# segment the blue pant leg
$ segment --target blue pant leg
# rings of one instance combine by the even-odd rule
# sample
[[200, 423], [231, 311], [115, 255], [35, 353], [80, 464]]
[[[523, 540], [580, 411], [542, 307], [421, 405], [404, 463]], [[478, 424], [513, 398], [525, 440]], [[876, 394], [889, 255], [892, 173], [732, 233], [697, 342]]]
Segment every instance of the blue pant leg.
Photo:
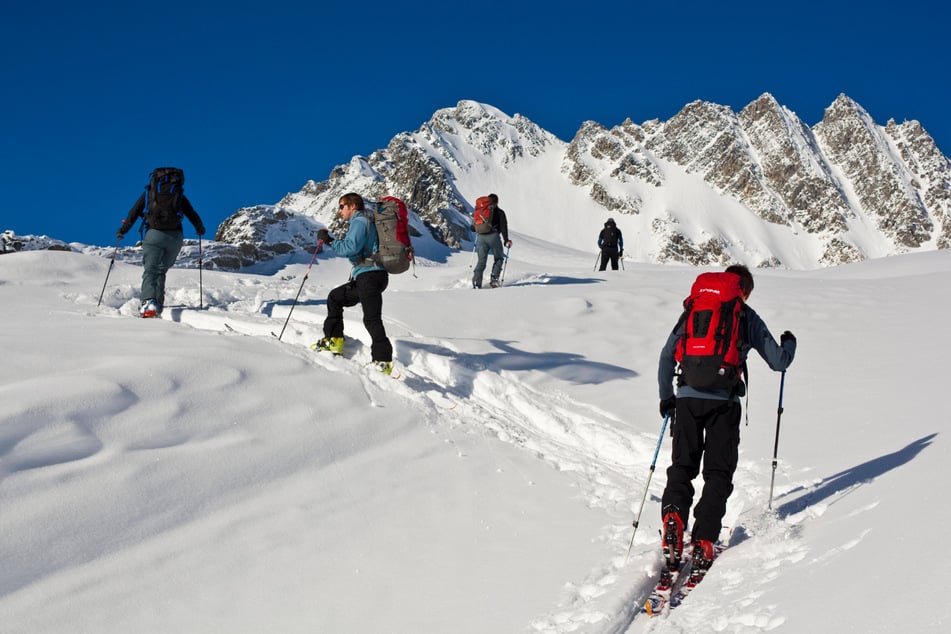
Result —
[[492, 280], [498, 280], [504, 263], [504, 252], [500, 233], [495, 233], [490, 236], [492, 239], [490, 243], [490, 247], [494, 258], [491, 277]]
[[142, 240], [143, 268], [141, 295], [141, 299], [153, 299], [160, 307], [165, 305], [165, 292], [166, 272], [174, 265], [183, 244], [183, 235], [181, 231], [162, 231], [154, 229], [149, 229]]
[[491, 238], [491, 234], [478, 234], [476, 240], [477, 263], [473, 270], [473, 276], [472, 280], [474, 285], [481, 287], [482, 283], [483, 275], [485, 269], [490, 248], [489, 238]]

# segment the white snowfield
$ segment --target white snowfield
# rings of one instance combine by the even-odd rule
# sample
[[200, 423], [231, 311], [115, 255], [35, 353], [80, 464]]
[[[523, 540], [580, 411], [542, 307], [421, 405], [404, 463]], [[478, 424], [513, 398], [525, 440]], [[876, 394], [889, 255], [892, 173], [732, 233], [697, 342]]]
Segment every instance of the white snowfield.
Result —
[[264, 274], [203, 272], [201, 294], [197, 269], [171, 270], [164, 319], [136, 319], [140, 267], [116, 262], [97, 308], [110, 260], [87, 254], [33, 251], [0, 256], [0, 630], [6, 634], [87, 633], [364, 633], [885, 632], [946, 632], [951, 625], [951, 606], [939, 593], [951, 584], [951, 553], [939, 539], [951, 511], [944, 489], [949, 469], [948, 415], [940, 397], [948, 387], [951, 252], [932, 252], [815, 271], [758, 271], [751, 303], [777, 336], [788, 328], [799, 338], [798, 356], [786, 375], [772, 514], [767, 511], [781, 377], [754, 354], [739, 465], [722, 535], [730, 543], [704, 582], [670, 616], [649, 620], [637, 612], [660, 570], [659, 505], [671, 444], [665, 436], [630, 556], [626, 555], [660, 431], [656, 378], [658, 355], [698, 269], [629, 263], [623, 271], [592, 272], [593, 252], [573, 251], [516, 234], [503, 289], [470, 289], [470, 253], [453, 255], [445, 265], [419, 260], [415, 275], [394, 276], [384, 296], [384, 317], [395, 351], [396, 381], [367, 369], [369, 342], [358, 307], [347, 311], [348, 360], [313, 353], [307, 346], [320, 337], [327, 292], [349, 276], [345, 261], [322, 253], [310, 272], [283, 336], [277, 340], [310, 260], [305, 254]]

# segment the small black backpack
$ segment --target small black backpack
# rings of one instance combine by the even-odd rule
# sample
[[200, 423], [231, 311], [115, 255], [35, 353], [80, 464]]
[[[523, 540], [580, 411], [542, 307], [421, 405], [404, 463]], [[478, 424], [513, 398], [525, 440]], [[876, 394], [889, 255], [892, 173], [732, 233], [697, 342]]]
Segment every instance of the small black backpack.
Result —
[[604, 228], [601, 233], [602, 243], [602, 248], [615, 249], [618, 245], [619, 231], [613, 224]]
[[160, 230], [174, 230], [180, 228], [183, 215], [184, 174], [181, 169], [173, 167], [156, 168], [151, 174], [149, 183], [146, 187], [145, 220], [148, 227]]

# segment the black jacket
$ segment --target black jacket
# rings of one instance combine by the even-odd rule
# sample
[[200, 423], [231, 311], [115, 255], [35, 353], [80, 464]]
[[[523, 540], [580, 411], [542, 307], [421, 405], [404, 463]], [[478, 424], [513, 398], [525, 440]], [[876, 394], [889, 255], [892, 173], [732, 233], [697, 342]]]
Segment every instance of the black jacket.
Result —
[[502, 235], [503, 242], [509, 242], [507, 220], [505, 212], [501, 208], [497, 207], [494, 210], [492, 217], [492, 228]]
[[[145, 193], [143, 193], [132, 207], [127, 216], [123, 221], [119, 232], [124, 235], [133, 227], [138, 218], [144, 216], [145, 208]], [[205, 230], [202, 221], [188, 199], [182, 194], [182, 212], [189, 220], [199, 234], [204, 234]], [[172, 231], [182, 229], [180, 222], [178, 229], [169, 229]]]
[[598, 247], [604, 250], [618, 250], [623, 249], [623, 237], [620, 229], [613, 225], [611, 226], [606, 226], [600, 233], [598, 239]]

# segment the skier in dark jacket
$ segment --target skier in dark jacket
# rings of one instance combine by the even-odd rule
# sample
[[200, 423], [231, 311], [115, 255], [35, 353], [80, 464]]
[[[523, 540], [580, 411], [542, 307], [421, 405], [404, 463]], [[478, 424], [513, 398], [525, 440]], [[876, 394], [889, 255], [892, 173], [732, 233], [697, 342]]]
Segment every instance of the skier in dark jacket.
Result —
[[606, 221], [598, 237], [598, 246], [601, 251], [601, 258], [600, 271], [605, 271], [609, 260], [613, 271], [618, 269], [618, 265], [619, 257], [623, 257], [623, 238], [621, 230], [617, 227], [615, 221], [610, 218]]
[[[143, 266], [140, 313], [140, 317], [157, 317], [161, 315], [165, 302], [165, 293], [166, 273], [175, 263], [183, 244], [183, 229], [180, 216], [176, 216], [172, 224], [159, 228], [148, 226], [141, 242]], [[139, 218], [146, 216], [146, 192], [142, 193], [130, 210], [117, 232], [117, 237], [121, 240], [134, 225]], [[205, 229], [201, 219], [185, 195], [180, 194], [181, 206], [178, 212], [188, 218], [199, 236], [204, 235]]]
[[[733, 390], [702, 390], [679, 383], [675, 397], [673, 387], [676, 364], [675, 351], [684, 333], [684, 325], [682, 320], [670, 335], [660, 355], [658, 375], [661, 416], [671, 415], [673, 437], [672, 460], [667, 472], [667, 484], [662, 497], [663, 543], [669, 566], [679, 563], [683, 547], [683, 535], [694, 496], [693, 481], [700, 472], [702, 460], [704, 484], [701, 497], [694, 510], [692, 575], [702, 576], [712, 563], [715, 543], [718, 539], [728, 499], [733, 490], [733, 476], [737, 466], [740, 435], [741, 406], [740, 397], [745, 394], [745, 386], [741, 380]], [[743, 365], [750, 350], [755, 349], [771, 369], [782, 372], [792, 363], [796, 350], [796, 339], [790, 331], [784, 331], [778, 345], [763, 320], [745, 303], [753, 289], [753, 278], [748, 268], [741, 265], [727, 267], [726, 272], [738, 275], [744, 303], [740, 319], [739, 352]]]
[[493, 208], [491, 224], [493, 232], [485, 234], [477, 234], [476, 241], [477, 263], [473, 271], [472, 283], [474, 289], [482, 288], [483, 275], [487, 262], [489, 251], [493, 253], [493, 265], [490, 280], [490, 285], [493, 289], [501, 284], [500, 276], [504, 261], [503, 242], [505, 247], [511, 247], [512, 242], [509, 238], [506, 213], [498, 205], [498, 195], [489, 193]]

